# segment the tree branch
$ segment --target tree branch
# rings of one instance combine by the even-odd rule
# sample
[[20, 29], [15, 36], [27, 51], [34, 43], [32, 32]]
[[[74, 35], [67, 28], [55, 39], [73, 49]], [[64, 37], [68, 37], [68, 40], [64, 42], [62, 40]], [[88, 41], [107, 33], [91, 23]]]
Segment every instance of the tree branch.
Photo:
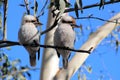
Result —
[[[90, 16], [86, 17], [82, 17], [76, 18], [74, 19], [94, 19], [98, 20], [103, 21], [114, 23], [116, 23], [116, 21], [112, 21], [103, 19], [98, 17]], [[117, 24], [120, 24], [120, 22], [117, 22]]]
[[[100, 3], [95, 3], [95, 4], [84, 6], [82, 9], [85, 9], [92, 8], [100, 6]], [[116, 3], [120, 2], [119, 0], [115, 0], [114, 2], [108, 1], [103, 4], [106, 5]], [[65, 14], [67, 12], [71, 12], [76, 10], [73, 8], [69, 8], [65, 10]], [[82, 10], [80, 9], [82, 8], [78, 8], [78, 10]]]
[[82, 50], [78, 50], [72, 49], [68, 47], [64, 47], [56, 46], [48, 45], [34, 44], [25, 44], [21, 45], [19, 42], [9, 41], [0, 41], [0, 48], [4, 48], [5, 47], [18, 45], [25, 46], [30, 46], [34, 47], [39, 46], [45, 48], [50, 48], [59, 49], [68, 50], [76, 52], [79, 52], [90, 53], [90, 52], [92, 48], [91, 47], [88, 51]]
[[49, 28], [42, 32], [41, 31], [41, 35], [42, 35], [50, 31], [55, 27], [57, 26], [59, 20], [58, 15], [60, 14], [57, 14], [55, 19], [53, 25], [49, 27]]

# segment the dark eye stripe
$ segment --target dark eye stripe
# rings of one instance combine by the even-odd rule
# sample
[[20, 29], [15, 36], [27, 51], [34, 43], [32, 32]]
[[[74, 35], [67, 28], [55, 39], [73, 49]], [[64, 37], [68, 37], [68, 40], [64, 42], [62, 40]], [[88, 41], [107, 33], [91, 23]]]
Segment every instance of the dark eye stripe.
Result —
[[33, 23], [37, 21], [33, 20], [29, 20], [31, 21], [27, 20], [24, 22], [29, 22], [27, 23], [32, 22]]
[[37, 22], [35, 20], [31, 20], [30, 22]]
[[73, 21], [66, 21], [62, 20], [63, 23], [73, 23]]

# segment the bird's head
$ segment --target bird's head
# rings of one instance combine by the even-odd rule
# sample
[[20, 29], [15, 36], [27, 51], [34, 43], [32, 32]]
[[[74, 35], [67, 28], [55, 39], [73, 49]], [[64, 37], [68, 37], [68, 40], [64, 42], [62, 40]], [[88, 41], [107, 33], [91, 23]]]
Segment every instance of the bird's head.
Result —
[[75, 28], [76, 26], [76, 28], [80, 26], [76, 25], [76, 21], [73, 17], [68, 15], [63, 15], [65, 16], [62, 16], [61, 22], [64, 23], [70, 24], [72, 27], [73, 28]]
[[61, 18], [62, 23], [71, 23], [76, 24], [76, 22], [74, 18], [71, 16], [66, 15], [62, 16], [62, 20]]
[[22, 21], [22, 25], [24, 25], [26, 23], [32, 23], [37, 26], [39, 26], [43, 24], [39, 22], [39, 21], [35, 16], [31, 15], [24, 15]]

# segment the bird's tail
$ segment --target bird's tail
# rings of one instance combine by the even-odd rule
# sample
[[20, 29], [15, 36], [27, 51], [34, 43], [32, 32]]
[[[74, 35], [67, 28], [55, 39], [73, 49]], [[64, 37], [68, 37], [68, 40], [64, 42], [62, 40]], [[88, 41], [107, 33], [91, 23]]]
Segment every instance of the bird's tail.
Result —
[[28, 56], [30, 57], [30, 65], [34, 67], [36, 64], [36, 55], [32, 55]]
[[68, 65], [68, 59], [63, 59], [63, 65], [64, 69], [67, 69]]

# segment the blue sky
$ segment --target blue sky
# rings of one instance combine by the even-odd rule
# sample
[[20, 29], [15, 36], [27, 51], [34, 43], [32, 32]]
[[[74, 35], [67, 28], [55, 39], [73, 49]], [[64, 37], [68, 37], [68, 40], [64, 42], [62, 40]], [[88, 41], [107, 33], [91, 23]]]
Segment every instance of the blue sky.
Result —
[[[92, 52], [86, 61], [86, 64], [92, 66], [92, 72], [91, 74], [84, 70], [84, 72], [87, 76], [87, 79], [90, 80], [99, 80], [99, 78], [101, 74], [101, 72], [104, 76], [103, 80], [120, 80], [119, 74], [120, 72], [119, 67], [120, 69], [120, 49], [116, 54], [115, 48], [115, 44], [110, 43], [112, 42], [107, 42], [111, 40], [107, 38], [108, 39], [104, 39], [100, 45]], [[22, 0], [9, 0], [8, 16], [7, 25], [7, 31], [8, 37], [7, 39], [11, 41], [18, 41], [18, 31], [21, 23], [21, 19], [24, 12], [25, 12], [25, 8], [19, 6], [19, 4], [25, 2]], [[82, 20], [77, 20], [77, 25], [82, 24], [83, 26], [83, 31], [81, 34], [80, 29], [75, 29], [76, 33], [76, 37], [77, 39], [75, 44], [75, 48], [78, 49], [87, 40], [92, 29], [93, 32], [105, 23], [105, 22], [97, 20], [92, 19], [88, 20], [89, 19], [86, 19]], [[87, 16], [91, 14], [93, 14], [93, 16], [102, 18], [107, 20], [120, 11], [120, 4], [111, 4], [105, 6], [104, 9], [99, 10], [99, 8], [97, 7], [89, 9], [85, 9], [82, 15], [80, 12], [80, 16]], [[27, 66], [26, 65], [30, 67], [29, 62], [29, 57], [27, 51], [21, 46], [12, 46], [10, 51], [6, 50], [5, 50], [10, 60], [21, 59], [21, 64], [19, 65], [25, 66]], [[40, 17], [40, 21], [44, 24], [42, 29], [45, 29], [47, 21], [47, 16], [48, 12], [46, 7], [45, 13], [44, 15]], [[32, 76], [31, 80], [39, 80], [40, 69], [35, 71], [30, 71], [32, 75]], [[84, 0], [83, 6], [84, 5], [86, 5], [91, 4], [97, 2], [99, 2], [99, 0]], [[45, 2], [45, 0], [38, 0], [39, 6], [39, 10], [40, 10]], [[40, 68], [42, 53], [40, 59], [41, 60], [37, 61], [37, 65], [36, 68]], [[72, 78], [72, 80], [77, 80], [78, 75], [78, 71]], [[76, 17], [74, 12], [72, 12], [69, 14], [75, 17]], [[42, 38], [41, 43], [44, 44], [44, 39], [43, 40]], [[115, 13], [111, 13], [114, 9]], [[73, 3], [75, 2], [71, 0], [72, 4]], [[41, 50], [41, 54], [42, 52], [43, 48]], [[73, 52], [72, 57], [74, 54]], [[44, 38], [44, 36], [41, 37]], [[114, 41], [114, 38], [113, 39]]]

